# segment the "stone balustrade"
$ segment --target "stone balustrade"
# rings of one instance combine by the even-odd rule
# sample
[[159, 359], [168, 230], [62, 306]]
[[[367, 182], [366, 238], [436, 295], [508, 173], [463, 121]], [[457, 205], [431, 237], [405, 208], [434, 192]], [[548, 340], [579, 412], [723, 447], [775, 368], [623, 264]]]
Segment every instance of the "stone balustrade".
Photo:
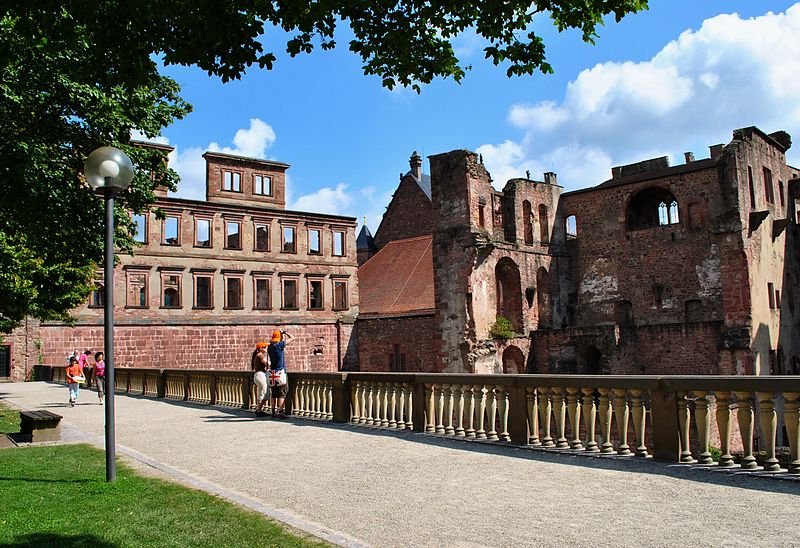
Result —
[[[800, 377], [757, 376], [589, 376], [567, 375], [477, 375], [378, 373], [289, 373], [290, 388], [287, 406], [293, 416], [390, 429], [412, 430], [441, 436], [520, 444], [556, 451], [662, 459], [675, 462], [770, 471], [782, 471], [776, 450], [779, 442], [787, 441], [791, 451], [788, 473], [800, 474]], [[116, 392], [249, 409], [255, 407], [255, 390], [251, 372], [133, 369], [120, 367], [115, 373]], [[43, 367], [52, 381], [65, 383], [64, 367]], [[716, 461], [712, 456], [712, 445], [719, 451]]]

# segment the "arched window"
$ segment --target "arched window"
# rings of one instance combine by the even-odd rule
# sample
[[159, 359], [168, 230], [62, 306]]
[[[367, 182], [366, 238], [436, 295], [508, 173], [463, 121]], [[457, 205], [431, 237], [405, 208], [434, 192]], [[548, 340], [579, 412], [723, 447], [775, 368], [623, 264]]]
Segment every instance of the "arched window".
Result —
[[569, 215], [565, 221], [565, 229], [566, 237], [568, 240], [577, 238], [577, 224], [575, 215]]
[[95, 288], [92, 293], [89, 306], [94, 307], [103, 307], [105, 303], [105, 292], [104, 285], [100, 283], [96, 283]]
[[505, 349], [502, 356], [503, 368], [503, 373], [508, 374], [520, 374], [525, 372], [525, 358], [523, 352], [515, 346], [510, 346]]
[[549, 280], [549, 275], [547, 271], [544, 267], [540, 267], [537, 272], [537, 293], [538, 315], [538, 328], [547, 328], [551, 327], [552, 321], [552, 313], [550, 305]]
[[529, 201], [525, 200], [523, 203], [523, 213], [524, 235], [524, 241], [526, 245], [533, 245], [533, 217], [531, 205]]
[[643, 190], [632, 197], [628, 205], [626, 213], [626, 224], [628, 230], [635, 230], [678, 224], [679, 220], [679, 205], [675, 197], [666, 188], [652, 187]]
[[522, 312], [522, 303], [523, 303], [519, 268], [515, 262], [510, 258], [504, 257], [499, 260], [495, 268], [496, 284], [497, 316], [502, 316], [510, 321], [517, 332], [522, 332], [523, 321]]
[[541, 239], [541, 243], [545, 244], [549, 242], [549, 226], [548, 209], [546, 205], [542, 204], [539, 207], [540, 241]]

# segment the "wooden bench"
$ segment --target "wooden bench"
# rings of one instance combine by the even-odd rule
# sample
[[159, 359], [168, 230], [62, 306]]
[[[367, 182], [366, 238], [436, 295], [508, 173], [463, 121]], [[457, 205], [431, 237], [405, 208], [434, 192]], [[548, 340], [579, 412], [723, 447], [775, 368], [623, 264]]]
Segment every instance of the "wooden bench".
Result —
[[55, 441], [60, 440], [60, 424], [61, 416], [46, 410], [36, 410], [34, 411], [20, 411], [20, 416], [21, 426], [20, 433], [23, 438], [32, 442], [51, 441]]

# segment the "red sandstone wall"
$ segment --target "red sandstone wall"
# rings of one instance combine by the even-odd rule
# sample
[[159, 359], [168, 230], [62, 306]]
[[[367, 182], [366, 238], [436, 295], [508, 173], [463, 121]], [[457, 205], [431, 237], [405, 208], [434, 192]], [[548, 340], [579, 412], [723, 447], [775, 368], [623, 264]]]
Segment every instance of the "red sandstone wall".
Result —
[[[187, 325], [166, 326], [149, 325], [145, 326], [120, 326], [115, 328], [115, 364], [120, 367], [135, 367], [207, 369], [239, 370], [249, 368], [249, 359], [257, 341], [268, 341], [274, 326], [268, 325], [259, 326]], [[287, 367], [293, 371], [337, 371], [339, 355], [344, 362], [352, 333], [352, 325], [341, 325], [337, 334], [337, 324], [296, 325], [286, 324], [282, 327], [296, 338], [287, 347]], [[79, 326], [74, 328], [63, 326], [44, 326], [41, 330], [44, 363], [59, 365], [64, 363], [66, 355], [74, 349], [99, 351], [103, 348], [103, 326]], [[342, 348], [340, 353], [337, 344], [341, 344]], [[346, 359], [353, 362], [352, 355]]]
[[379, 249], [391, 241], [432, 234], [434, 223], [434, 217], [432, 213], [432, 203], [411, 176], [405, 176], [399, 185], [383, 217], [374, 237], [375, 246]]
[[434, 351], [435, 326], [433, 316], [419, 316], [414, 317], [360, 320], [357, 321], [358, 337], [359, 371], [375, 372], [390, 371], [390, 363], [389, 356], [398, 345], [398, 354], [405, 355], [405, 372], [440, 372]]

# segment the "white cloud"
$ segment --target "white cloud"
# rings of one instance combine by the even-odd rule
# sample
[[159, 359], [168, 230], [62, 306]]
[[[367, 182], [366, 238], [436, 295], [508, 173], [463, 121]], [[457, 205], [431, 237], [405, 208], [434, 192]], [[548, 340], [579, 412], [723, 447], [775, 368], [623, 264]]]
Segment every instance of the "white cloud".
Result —
[[518, 141], [508, 140], [498, 145], [489, 144], [478, 147], [499, 188], [503, 186], [507, 174], [521, 177], [528, 168], [534, 178], [541, 178], [541, 170], [559, 172], [559, 183], [570, 189], [598, 184], [610, 176], [609, 167], [660, 155], [677, 154], [700, 146], [695, 155], [699, 158], [707, 156], [706, 146], [730, 140], [734, 128], [756, 125], [768, 132], [783, 129], [800, 136], [800, 80], [795, 76], [800, 70], [800, 3], [781, 13], [770, 13], [745, 20], [736, 14], [720, 15], [704, 21], [699, 29], [685, 31], [647, 62], [606, 62], [582, 71], [566, 88], [563, 100], [514, 105], [509, 109], [508, 122], [525, 132]]
[[353, 204], [354, 200], [350, 193], [347, 192], [348, 185], [344, 183], [339, 183], [334, 187], [323, 187], [310, 194], [301, 195], [297, 200], [290, 203], [290, 209], [294, 210], [339, 215], [344, 215], [349, 211]]
[[249, 127], [239, 129], [235, 132], [232, 142], [234, 146], [222, 146], [216, 142], [211, 142], [205, 148], [193, 147], [182, 149], [177, 148], [170, 155], [170, 166], [178, 172], [181, 178], [176, 196], [189, 199], [205, 200], [206, 170], [205, 160], [201, 156], [207, 151], [217, 152], [253, 158], [267, 159], [267, 151], [276, 140], [276, 135], [272, 127], [258, 118], [251, 118], [249, 122]]

